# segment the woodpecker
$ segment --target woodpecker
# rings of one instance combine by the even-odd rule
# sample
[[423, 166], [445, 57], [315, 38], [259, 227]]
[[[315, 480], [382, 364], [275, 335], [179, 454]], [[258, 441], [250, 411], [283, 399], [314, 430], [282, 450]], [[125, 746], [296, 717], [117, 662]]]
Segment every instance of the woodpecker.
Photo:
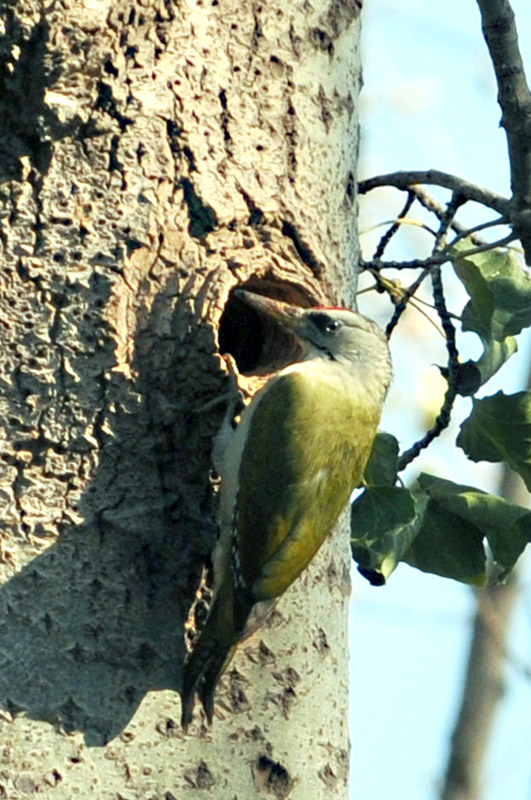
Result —
[[185, 731], [190, 723], [196, 694], [203, 705], [208, 722], [212, 723], [215, 688], [239, 643], [259, 627], [280, 597], [311, 561], [346, 506], [353, 489], [361, 483], [375, 437], [391, 375], [391, 364], [386, 336], [374, 322], [356, 312], [338, 308], [302, 308], [238, 289], [237, 296], [284, 329], [297, 342], [297, 361], [273, 374], [245, 409], [224, 454], [221, 469], [220, 510], [220, 538], [213, 555], [215, 584], [213, 597], [206, 623], [184, 668], [182, 691], [182, 724]]

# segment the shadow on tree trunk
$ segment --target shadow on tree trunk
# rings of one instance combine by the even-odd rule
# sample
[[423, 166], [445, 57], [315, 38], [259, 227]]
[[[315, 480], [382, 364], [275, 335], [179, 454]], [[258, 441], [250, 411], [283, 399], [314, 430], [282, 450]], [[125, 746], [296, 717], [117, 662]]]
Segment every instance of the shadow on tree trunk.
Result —
[[[183, 628], [199, 579], [200, 562], [207, 557], [215, 537], [214, 496], [210, 472], [210, 448], [225, 408], [223, 401], [206, 414], [200, 408], [223, 390], [223, 376], [212, 356], [215, 346], [211, 325], [197, 323], [189, 306], [175, 301], [176, 293], [166, 287], [137, 328], [133, 366], [137, 377], [130, 379], [113, 370], [114, 345], [109, 324], [100, 319], [86, 323], [99, 342], [91, 353], [80, 353], [73, 371], [93, 379], [57, 387], [56, 414], [62, 414], [64, 400], [71, 410], [88, 402], [101, 405], [91, 439], [93, 454], [87, 439], [74, 439], [70, 446], [87, 452], [87, 461], [99, 453], [98, 465], [77, 510], [83, 521], [79, 526], [62, 523], [59, 539], [0, 589], [0, 704], [13, 715], [23, 713], [35, 719], [45, 720], [70, 731], [82, 730], [88, 745], [101, 745], [120, 734], [148, 690], [178, 689], [184, 655]], [[98, 291], [87, 289], [88, 308], [102, 307], [110, 292], [110, 284], [99, 282]], [[44, 415], [53, 402], [43, 389], [41, 399]], [[42, 440], [42, 456], [50, 450], [51, 442]], [[176, 694], [175, 715], [178, 720], [181, 708]]]

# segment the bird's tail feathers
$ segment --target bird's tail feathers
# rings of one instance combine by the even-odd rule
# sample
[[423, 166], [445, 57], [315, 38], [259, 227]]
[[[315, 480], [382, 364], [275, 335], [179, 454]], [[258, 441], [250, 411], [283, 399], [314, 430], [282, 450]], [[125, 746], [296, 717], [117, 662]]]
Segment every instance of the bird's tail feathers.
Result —
[[223, 651], [222, 649], [212, 653], [210, 658], [206, 664], [203, 673], [203, 678], [199, 686], [197, 691], [199, 699], [204, 709], [209, 726], [212, 722], [214, 709], [214, 697], [216, 688], [220, 678], [231, 660], [235, 650], [235, 645]]
[[208, 618], [204, 628], [184, 668], [181, 695], [182, 706], [181, 721], [182, 726], [185, 732], [192, 719], [196, 693], [204, 708], [209, 725], [212, 723], [214, 694], [218, 681], [231, 659], [235, 649], [235, 645], [238, 637], [234, 636], [226, 636], [227, 630], [221, 641], [218, 615], [214, 607]]

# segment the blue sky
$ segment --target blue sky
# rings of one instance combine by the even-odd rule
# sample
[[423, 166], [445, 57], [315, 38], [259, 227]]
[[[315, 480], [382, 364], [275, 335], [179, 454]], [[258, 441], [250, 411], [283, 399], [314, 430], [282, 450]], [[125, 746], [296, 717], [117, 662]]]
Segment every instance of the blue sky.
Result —
[[[386, 587], [374, 589], [355, 575], [351, 625], [352, 761], [351, 800], [435, 800], [443, 773], [449, 739], [459, 701], [474, 603], [468, 589], [452, 582], [430, 577], [401, 565]], [[363, 139], [360, 178], [392, 170], [436, 168], [449, 171], [508, 195], [509, 177], [504, 131], [499, 128], [500, 115], [492, 69], [481, 33], [478, 6], [473, 0], [448, 0], [443, 4], [427, 0], [367, 0], [364, 7], [362, 123]], [[509, 663], [505, 698], [499, 712], [485, 770], [482, 800], [531, 800], [531, 681]], [[382, 427], [401, 437], [405, 446], [414, 441], [420, 431], [419, 416], [429, 413], [429, 395], [438, 380], [434, 362], [440, 361], [441, 344], [428, 335], [422, 319], [412, 316], [394, 346], [395, 380]], [[456, 425], [413, 471], [424, 469], [489, 490], [495, 488], [497, 469], [489, 465], [472, 465], [455, 451]], [[530, 572], [527, 568], [508, 646], [516, 657], [531, 666], [531, 609]], [[488, 395], [502, 388], [508, 392], [521, 389], [531, 348], [523, 341], [521, 351], [487, 387]], [[528, 0], [513, 0], [521, 45], [531, 81], [531, 7]], [[396, 213], [389, 191], [362, 202], [361, 228]], [[365, 313], [385, 319], [380, 300], [364, 294], [359, 306]], [[404, 256], [408, 257], [425, 244], [422, 233], [407, 233]], [[462, 298], [457, 284], [450, 293], [457, 310]], [[456, 416], [466, 415], [468, 401], [463, 400]]]

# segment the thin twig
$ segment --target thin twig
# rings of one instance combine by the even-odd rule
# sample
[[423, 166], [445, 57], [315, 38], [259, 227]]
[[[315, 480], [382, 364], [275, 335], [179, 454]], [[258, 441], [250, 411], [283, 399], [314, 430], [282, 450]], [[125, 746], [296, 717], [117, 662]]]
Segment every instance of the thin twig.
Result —
[[458, 352], [456, 345], [456, 334], [454, 326], [446, 305], [441, 277], [440, 268], [433, 268], [431, 272], [434, 301], [446, 338], [446, 343], [448, 354], [448, 385], [440, 412], [432, 428], [416, 443], [401, 455], [398, 462], [398, 471], [402, 471], [424, 449], [449, 425], [452, 409], [457, 393]]
[[431, 228], [425, 223], [415, 219], [400, 216], [389, 220], [384, 220], [359, 230], [360, 235], [364, 235], [383, 227], [392, 226], [398, 230], [404, 226], [410, 226], [422, 229], [434, 236], [436, 236], [436, 231]]
[[[443, 206], [436, 201], [424, 188], [418, 185], [410, 187], [409, 191], [413, 192], [417, 200], [426, 210], [433, 214], [441, 221], [444, 217], [446, 213], [446, 206]], [[466, 228], [456, 221], [456, 220], [452, 220], [451, 228], [457, 232]]]
[[376, 176], [359, 183], [358, 190], [361, 195], [375, 188], [389, 186], [404, 190], [408, 190], [416, 184], [422, 184], [437, 185], [462, 195], [465, 200], [476, 202], [493, 209], [509, 218], [511, 211], [511, 200], [490, 190], [467, 181], [457, 176], [437, 170], [425, 170], [423, 171], [402, 171]]
[[391, 319], [386, 328], [386, 336], [389, 339], [409, 301], [418, 289], [426, 277], [429, 275], [431, 267], [426, 267], [405, 292], [402, 298], [395, 304], [395, 308]]
[[423, 259], [416, 259], [405, 261], [360, 261], [360, 271], [365, 271], [391, 269], [401, 270], [408, 269], [423, 269], [432, 266], [439, 266], [451, 260], [448, 254], [439, 254]]
[[446, 235], [455, 217], [455, 215], [458, 209], [465, 201], [462, 195], [454, 192], [450, 201], [446, 207], [446, 211], [443, 217], [440, 221], [439, 229], [436, 236], [432, 253], [433, 254], [444, 249], [442, 245], [443, 241], [445, 241]]
[[[486, 243], [468, 250], [459, 253], [459, 258], [467, 258], [483, 252], [506, 246], [517, 239], [516, 233], [512, 232], [501, 239], [491, 243]], [[447, 246], [443, 252], [447, 254], [447, 259], [450, 255], [449, 252], [454, 243], [452, 242]]]
[[406, 201], [401, 211], [398, 216], [398, 218], [383, 236], [382, 236], [374, 254], [373, 259], [377, 260], [381, 259], [385, 250], [392, 238], [400, 228], [400, 220], [406, 217], [415, 199], [413, 192], [408, 192]]
[[[408, 269], [424, 269], [430, 267], [440, 266], [451, 260], [455, 256], [450, 252], [454, 242], [453, 240], [444, 250], [440, 252], [423, 259], [416, 259], [405, 261], [360, 261], [360, 271], [378, 272], [389, 269], [403, 270]], [[459, 258], [466, 258], [500, 247], [506, 246], [517, 239], [516, 234], [511, 233], [505, 237], [492, 243], [486, 242], [470, 249], [459, 253]]]
[[[448, 248], [453, 248], [457, 242], [470, 237], [471, 241], [477, 242], [478, 246], [482, 246], [488, 243], [473, 235], [482, 230], [503, 225], [507, 225], [507, 220], [503, 217], [496, 218], [497, 219], [481, 223], [471, 228], [465, 228], [458, 232], [456, 234], [455, 238], [448, 244]], [[450, 226], [455, 230], [454, 225]]]

